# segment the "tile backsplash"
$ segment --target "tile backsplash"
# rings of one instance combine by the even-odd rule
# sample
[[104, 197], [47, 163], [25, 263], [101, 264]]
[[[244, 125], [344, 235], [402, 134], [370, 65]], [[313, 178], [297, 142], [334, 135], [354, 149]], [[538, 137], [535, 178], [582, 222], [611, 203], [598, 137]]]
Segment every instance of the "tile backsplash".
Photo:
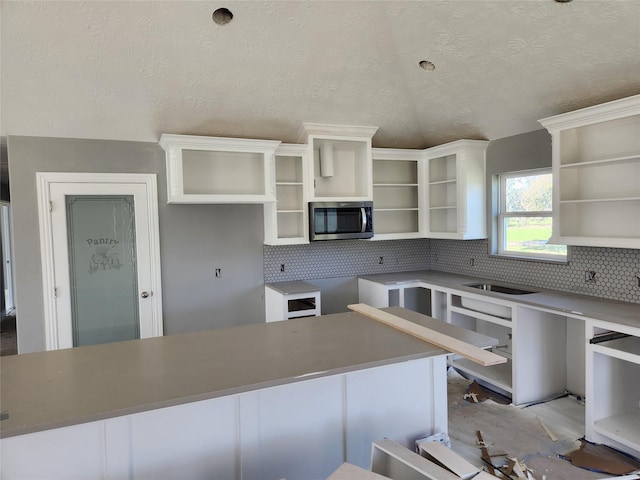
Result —
[[349, 240], [314, 242], [306, 245], [264, 246], [264, 279], [266, 283], [284, 281], [307, 279], [344, 277], [378, 273], [421, 270], [429, 269], [429, 239], [413, 239], [411, 240], [381, 241]]
[[[457, 241], [432, 239], [430, 243], [430, 269], [471, 275], [489, 279], [515, 283], [629, 302], [640, 303], [640, 287], [636, 276], [640, 275], [640, 250], [630, 249], [586, 247], [571, 246], [568, 264], [558, 264], [496, 257], [488, 255], [488, 240]], [[585, 275], [587, 271], [595, 272], [595, 282], [585, 282]]]
[[[640, 250], [590, 247], [572, 247], [568, 264], [560, 264], [501, 258], [488, 255], [488, 240], [463, 241], [431, 239], [389, 241], [367, 241], [357, 240], [318, 242], [307, 245], [273, 246], [264, 246], [264, 279], [266, 283], [304, 279], [343, 277], [370, 274], [430, 269], [470, 275], [484, 278], [629, 302], [640, 303], [640, 289], [638, 285], [640, 273]], [[586, 271], [595, 272], [595, 282], [585, 282]]]

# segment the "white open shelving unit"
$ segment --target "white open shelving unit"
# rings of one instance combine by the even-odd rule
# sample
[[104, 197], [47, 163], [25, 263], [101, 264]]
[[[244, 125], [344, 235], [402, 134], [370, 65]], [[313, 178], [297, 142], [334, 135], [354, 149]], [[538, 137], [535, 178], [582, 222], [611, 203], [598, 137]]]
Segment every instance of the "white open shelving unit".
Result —
[[554, 209], [553, 242], [572, 245], [603, 246], [625, 248], [640, 248], [640, 143], [640, 95], [631, 97], [571, 112], [541, 120], [540, 123], [548, 129], [553, 139]]
[[162, 134], [160, 144], [166, 153], [168, 203], [237, 203], [262, 203], [275, 200], [271, 165], [275, 151], [281, 142], [277, 141]]
[[382, 149], [374, 148], [372, 152], [373, 162], [373, 192], [375, 240], [383, 240], [409, 238], [419, 238], [424, 230], [420, 206], [425, 204], [423, 187], [418, 180], [423, 174], [422, 152], [414, 150], [392, 149]]
[[486, 238], [485, 205], [485, 152], [488, 142], [473, 140], [462, 140], [424, 150], [428, 165], [425, 169], [427, 194], [426, 195], [426, 236], [432, 238], [467, 239]]
[[274, 171], [276, 202], [265, 203], [264, 209], [265, 217], [265, 243], [272, 245], [308, 243], [308, 209], [306, 208], [308, 195], [305, 180], [307, 173], [307, 160], [308, 150], [306, 145], [294, 144], [281, 144], [275, 152]]
[[372, 164], [371, 153], [372, 145], [371, 140], [378, 127], [354, 126], [343, 126], [309, 123], [303, 123], [300, 129], [298, 137], [299, 141], [308, 145], [310, 158], [313, 159], [313, 168], [309, 170], [307, 183], [312, 186], [310, 193], [310, 201], [372, 201]]

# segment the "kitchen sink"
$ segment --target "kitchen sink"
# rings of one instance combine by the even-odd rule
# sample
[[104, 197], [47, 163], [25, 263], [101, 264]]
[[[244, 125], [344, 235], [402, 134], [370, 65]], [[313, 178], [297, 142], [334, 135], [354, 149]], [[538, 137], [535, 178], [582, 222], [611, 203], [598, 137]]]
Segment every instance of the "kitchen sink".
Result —
[[474, 283], [472, 284], [466, 284], [466, 286], [483, 290], [512, 295], [522, 295], [527, 294], [538, 293], [533, 290], [527, 290], [500, 285], [489, 283]]

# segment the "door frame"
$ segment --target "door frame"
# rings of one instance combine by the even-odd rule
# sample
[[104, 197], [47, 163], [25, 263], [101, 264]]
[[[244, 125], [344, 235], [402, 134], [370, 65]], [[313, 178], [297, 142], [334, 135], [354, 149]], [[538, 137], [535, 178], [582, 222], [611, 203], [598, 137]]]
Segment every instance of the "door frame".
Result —
[[152, 337], [163, 336], [161, 278], [157, 188], [157, 174], [117, 173], [42, 172], [36, 172], [37, 191], [43, 289], [45, 340], [45, 350], [55, 350], [60, 348], [59, 335], [59, 322], [56, 305], [56, 290], [53, 243], [53, 226], [50, 214], [51, 210], [50, 187], [51, 183], [99, 183], [144, 184], [147, 192], [146, 201], [149, 215], [147, 219], [140, 219], [136, 218], [136, 222], [146, 220], [149, 233], [149, 246], [151, 283], [150, 288], [153, 293], [150, 298], [152, 315], [151, 322]]

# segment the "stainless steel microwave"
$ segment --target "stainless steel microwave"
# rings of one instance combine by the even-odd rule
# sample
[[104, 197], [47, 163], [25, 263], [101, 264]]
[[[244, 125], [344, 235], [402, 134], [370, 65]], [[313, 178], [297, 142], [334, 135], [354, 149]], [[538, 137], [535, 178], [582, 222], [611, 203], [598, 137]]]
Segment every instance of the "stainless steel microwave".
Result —
[[348, 239], [360, 239], [373, 237], [373, 202], [369, 201], [361, 202], [309, 202], [309, 217], [310, 241]]

